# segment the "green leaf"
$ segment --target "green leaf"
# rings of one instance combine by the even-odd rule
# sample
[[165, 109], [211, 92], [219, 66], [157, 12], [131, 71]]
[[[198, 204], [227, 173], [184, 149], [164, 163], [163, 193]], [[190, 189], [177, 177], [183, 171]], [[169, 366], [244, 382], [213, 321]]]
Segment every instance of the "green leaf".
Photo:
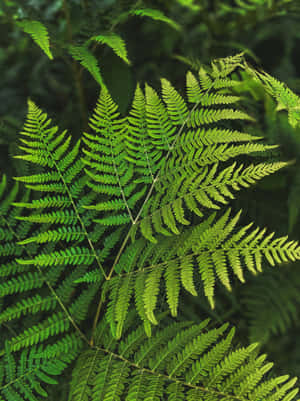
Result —
[[51, 52], [50, 47], [48, 32], [46, 28], [41, 22], [32, 20], [23, 20], [25, 21], [21, 21], [17, 22], [17, 25], [21, 28], [22, 28], [24, 32], [29, 34], [32, 38], [45, 53], [48, 57], [48, 58], [52, 60], [53, 56]]

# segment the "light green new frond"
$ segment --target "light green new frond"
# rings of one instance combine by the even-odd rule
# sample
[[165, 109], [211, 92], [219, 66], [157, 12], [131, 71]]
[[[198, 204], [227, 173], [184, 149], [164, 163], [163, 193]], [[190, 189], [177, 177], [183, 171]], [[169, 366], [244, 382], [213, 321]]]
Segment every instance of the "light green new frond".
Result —
[[72, 45], [70, 46], [69, 47], [69, 51], [72, 57], [77, 61], [79, 61], [82, 66], [88, 70], [93, 77], [98, 83], [101, 87], [104, 87], [104, 84], [100, 71], [96, 57], [89, 51], [88, 47], [84, 46], [76, 45], [78, 46]]
[[184, 100], [178, 92], [174, 88], [165, 78], [161, 80], [162, 89], [162, 93], [163, 99], [167, 106], [167, 110], [170, 117], [174, 125], [182, 125], [186, 122], [189, 112]]
[[126, 45], [123, 39], [118, 35], [114, 33], [110, 33], [112, 34], [103, 34], [91, 37], [91, 39], [89, 40], [95, 41], [102, 44], [106, 44], [107, 46], [111, 47], [114, 52], [124, 61], [128, 64], [130, 64], [127, 53]]
[[212, 92], [206, 91], [201, 88], [199, 83], [195, 76], [190, 72], [188, 72], [186, 78], [186, 82], [187, 96], [190, 103], [197, 103], [203, 106], [208, 106], [224, 104], [230, 104], [238, 102], [240, 99], [240, 97], [233, 95], [229, 95], [225, 93], [221, 92], [220, 93], [216, 92]]
[[[206, 329], [207, 321], [193, 326], [187, 323], [185, 328], [183, 323], [174, 324], [169, 327], [155, 330], [154, 335], [150, 338], [143, 334], [140, 328], [130, 332], [119, 343], [115, 342], [107, 349], [104, 341], [98, 341], [95, 347], [84, 352], [79, 358], [74, 369], [71, 384], [69, 401], [92, 400], [126, 400], [130, 401], [167, 399], [174, 401], [183, 400], [222, 400], [234, 401], [238, 398], [246, 401], [262, 399], [266, 401], [279, 400], [293, 400], [299, 390], [295, 388], [296, 378], [290, 379], [288, 375], [270, 378], [266, 374], [274, 364], [265, 362], [265, 355], [257, 356], [257, 344], [253, 344], [247, 347], [238, 348], [233, 343], [234, 329], [227, 330], [228, 324], [215, 329]], [[132, 352], [124, 353], [130, 346], [134, 346]], [[108, 328], [103, 326], [102, 330], [107, 332]], [[107, 338], [103, 332], [102, 339]]]
[[[104, 225], [122, 225], [133, 220], [132, 210], [136, 204], [145, 192], [145, 188], [135, 192], [134, 191], [137, 185], [134, 181], [134, 172], [133, 165], [126, 160], [125, 143], [125, 138], [127, 126], [126, 120], [120, 117], [117, 106], [106, 89], [102, 89], [100, 96], [93, 115], [90, 120], [90, 126], [96, 134], [93, 135], [85, 133], [83, 140], [88, 149], [84, 149], [85, 156], [83, 160], [86, 167], [85, 171], [90, 178], [88, 184], [94, 191], [104, 195], [101, 202], [88, 208], [102, 211], [101, 216], [95, 221]], [[124, 214], [112, 213], [104, 213], [111, 210], [125, 210]]]
[[26, 20], [18, 22], [17, 21], [17, 25], [21, 27], [25, 33], [28, 33], [32, 38], [51, 60], [53, 59], [53, 56], [50, 49], [49, 39], [48, 32], [46, 28], [40, 21], [35, 21]]
[[155, 148], [151, 142], [151, 138], [148, 134], [146, 116], [146, 102], [145, 97], [139, 85], [137, 85], [134, 96], [131, 109], [128, 118], [128, 123], [125, 136], [126, 150], [127, 154], [126, 158], [129, 162], [134, 163], [136, 172], [140, 175], [136, 182], [153, 182], [155, 173], [156, 173], [159, 167], [159, 163], [155, 163], [161, 152]]
[[166, 150], [170, 150], [173, 142], [175, 138], [176, 130], [171, 121], [169, 117], [166, 109], [163, 103], [154, 89], [147, 85], [146, 85], [145, 89], [146, 99], [146, 114], [148, 134], [151, 138], [153, 144], [157, 149]]
[[[223, 170], [219, 170], [219, 164], [214, 164], [209, 167], [202, 168], [190, 174], [186, 178], [179, 173], [169, 174], [159, 180], [157, 199], [150, 210], [152, 214], [142, 218], [140, 222], [140, 228], [143, 236], [151, 241], [155, 241], [152, 231], [152, 226], [157, 229], [158, 227], [158, 232], [164, 234], [162, 227], [155, 224], [155, 221], [159, 218], [169, 230], [175, 234], [179, 234], [176, 222], [186, 225], [190, 223], [184, 218], [184, 210], [189, 210], [201, 217], [203, 208], [215, 209], [219, 209], [221, 204], [227, 204], [229, 199], [234, 199], [233, 190], [237, 191], [243, 188], [247, 188], [258, 180], [288, 165], [288, 163], [278, 162], [278, 163], [251, 165], [245, 168], [241, 165], [239, 166], [235, 163]], [[157, 204], [162, 205], [157, 209], [155, 209]]]
[[253, 121], [253, 118], [244, 112], [238, 110], [230, 109], [199, 109], [192, 112], [188, 121], [188, 127], [196, 128], [197, 127], [208, 124], [216, 123], [223, 120], [244, 120]]

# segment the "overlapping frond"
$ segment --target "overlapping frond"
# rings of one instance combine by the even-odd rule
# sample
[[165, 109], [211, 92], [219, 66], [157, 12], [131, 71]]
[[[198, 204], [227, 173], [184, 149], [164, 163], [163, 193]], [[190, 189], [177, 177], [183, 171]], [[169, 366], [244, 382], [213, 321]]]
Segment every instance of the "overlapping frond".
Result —
[[127, 160], [124, 145], [126, 122], [124, 119], [120, 118], [117, 106], [106, 89], [102, 89], [98, 102], [93, 115], [90, 120], [90, 126], [93, 130], [95, 134], [91, 134], [85, 133], [83, 140], [86, 146], [84, 150], [85, 156], [83, 161], [86, 167], [85, 171], [90, 179], [88, 185], [97, 193], [102, 195], [103, 200], [95, 205], [88, 207], [102, 212], [102, 216], [96, 220], [98, 223], [106, 225], [121, 225], [133, 221], [133, 210], [135, 205], [145, 192], [145, 187], [139, 191], [135, 191], [137, 186], [133, 179], [134, 173], [134, 165]]
[[73, 373], [69, 401], [85, 400], [90, 401], [126, 400], [130, 401], [167, 399], [180, 400], [259, 400], [269, 401], [274, 400], [293, 400], [299, 391], [295, 386], [297, 379], [287, 375], [270, 378], [266, 376], [274, 364], [266, 361], [266, 355], [257, 355], [257, 343], [244, 347], [237, 348], [233, 343], [234, 329], [228, 330], [227, 324], [217, 328], [208, 328], [208, 320], [194, 325], [190, 322], [174, 323], [156, 331], [151, 338], [147, 338], [141, 327], [131, 332], [120, 342], [111, 342], [109, 336], [105, 335], [106, 327], [100, 327], [94, 349], [86, 350], [79, 358]]
[[288, 329], [295, 325], [299, 317], [299, 304], [300, 302], [299, 289], [300, 284], [298, 270], [298, 265], [287, 267], [283, 270], [266, 271], [261, 277], [258, 277], [248, 284], [242, 294], [241, 303], [249, 324], [249, 336], [251, 341], [258, 341], [262, 343], [267, 343], [271, 336], [286, 333]]
[[41, 397], [47, 397], [48, 395], [44, 387], [49, 384], [58, 384], [56, 377], [60, 375], [63, 371], [74, 359], [77, 355], [76, 351], [70, 349], [68, 353], [59, 355], [59, 358], [51, 358], [47, 359], [41, 358], [39, 348], [33, 347], [29, 350], [23, 350], [17, 363], [8, 343], [6, 343], [4, 356], [0, 359], [0, 370], [1, 374], [0, 389], [1, 400], [10, 401], [22, 400], [27, 401], [36, 401]]
[[199, 225], [174, 238], [159, 240], [158, 245], [150, 247], [143, 248], [143, 255], [139, 259], [135, 259], [133, 265], [129, 266], [128, 273], [114, 278], [107, 284], [109, 294], [108, 319], [116, 336], [120, 336], [130, 302], [134, 294], [136, 307], [140, 317], [145, 323], [145, 329], [149, 323], [158, 324], [154, 312], [158, 306], [159, 294], [161, 294], [163, 281], [167, 302], [172, 315], [176, 317], [181, 286], [194, 296], [201, 288], [196, 288], [196, 274], [201, 280], [204, 293], [213, 309], [214, 305], [214, 294], [215, 284], [217, 280], [229, 290], [231, 290], [232, 272], [240, 282], [244, 282], [244, 270], [246, 269], [255, 274], [262, 271], [262, 260], [264, 259], [271, 264], [286, 262], [290, 260], [294, 261], [300, 259], [300, 247], [296, 241], [288, 241], [286, 236], [273, 239], [274, 233], [266, 235], [266, 230], [257, 228], [250, 230], [252, 224], [238, 229], [237, 225], [240, 213], [230, 219], [229, 215], [230, 209], [212, 225], [212, 217]]
[[[29, 215], [16, 217], [20, 220], [41, 225], [42, 230], [34, 235], [21, 241], [20, 244], [25, 245], [31, 243], [56, 242], [61, 241], [72, 242], [85, 241], [88, 246], [66, 251], [69, 256], [69, 260], [75, 260], [75, 255], [84, 255], [91, 254], [97, 261], [97, 255], [87, 231], [87, 227], [94, 216], [86, 214], [83, 206], [87, 206], [95, 197], [84, 193], [87, 177], [82, 174], [84, 166], [80, 156], [80, 144], [79, 140], [73, 147], [70, 146], [71, 138], [64, 130], [60, 135], [57, 127], [50, 127], [51, 121], [33, 102], [29, 101], [29, 107], [27, 121], [21, 134], [21, 148], [26, 154], [15, 156], [20, 159], [29, 161], [42, 167], [42, 171], [37, 174], [14, 178], [18, 181], [24, 182], [26, 186], [32, 190], [41, 192], [46, 194], [42, 198], [28, 203], [23, 202], [15, 203], [16, 206], [24, 207], [32, 211]], [[58, 259], [53, 256], [51, 261], [51, 253], [48, 265], [52, 263], [59, 264]], [[32, 264], [32, 258], [18, 262]], [[45, 261], [48, 256], [44, 251], [40, 258]], [[59, 261], [62, 261], [65, 252], [63, 250]], [[51, 225], [55, 225], [54, 229], [50, 229]], [[44, 224], [48, 224], [46, 231]]]
[[156, 196], [151, 208], [145, 209], [146, 216], [142, 219], [140, 224], [141, 230], [144, 236], [151, 241], [155, 242], [157, 240], [152, 236], [152, 231], [162, 234], [166, 232], [166, 228], [175, 234], [180, 234], [175, 223], [186, 225], [190, 222], [184, 217], [185, 210], [189, 210], [202, 218], [204, 208], [213, 209], [220, 209], [220, 205], [226, 204], [229, 199], [234, 199], [233, 190], [237, 191], [244, 187], [248, 187], [264, 177], [289, 164], [280, 161], [278, 163], [263, 163], [246, 167], [234, 163], [222, 170], [219, 169], [218, 163], [199, 169], [185, 177], [176, 171], [165, 176], [160, 179], [156, 188], [157, 192]]
[[[233, 278], [243, 283], [245, 270], [255, 274], [262, 271], [262, 262], [272, 264], [300, 260], [300, 248], [297, 242], [266, 233], [265, 229], [238, 226], [240, 213], [230, 218], [230, 209], [217, 215], [218, 210], [234, 197], [234, 192], [247, 187], [289, 164], [285, 162], [249, 164], [249, 156], [273, 148], [257, 142], [261, 137], [248, 134], [246, 128], [254, 119], [244, 111], [236, 108], [239, 98], [230, 91], [238, 82], [231, 79], [230, 74], [238, 67], [245, 68], [243, 55], [214, 61], [210, 70], [200, 69], [198, 78], [189, 73], [187, 77], [187, 100], [166, 80], [162, 79], [162, 97], [147, 84], [144, 93], [138, 85], [128, 118], [120, 116], [117, 106], [104, 86], [89, 124], [92, 131], [83, 135], [84, 148], [82, 157], [80, 140], [75, 145], [66, 131], [60, 132], [34, 103], [30, 101], [28, 115], [20, 141], [23, 154], [16, 156], [34, 166], [29, 174], [16, 178], [17, 184], [7, 192], [5, 178], [0, 183], [0, 278], [0, 323], [4, 328], [4, 335], [0, 345], [0, 356], [7, 359], [7, 367], [0, 364], [0, 392], [4, 400], [35, 399], [34, 391], [43, 396], [43, 390], [35, 381], [36, 376], [46, 382], [52, 374], [52, 368], [41, 368], [54, 358], [65, 367], [77, 355], [84, 344], [90, 348], [80, 356], [74, 373], [69, 401], [128, 400], [151, 399], [206, 400], [224, 399], [291, 400], [296, 395], [295, 380], [284, 376], [258, 384], [272, 365], [264, 363], [264, 356], [257, 357], [254, 346], [231, 351], [232, 331], [226, 334], [226, 326], [209, 330], [206, 324], [174, 323], [151, 336], [152, 326], [159, 324], [157, 314], [167, 306], [172, 316], [176, 317], [183, 289], [195, 296], [202, 290], [213, 309], [215, 300], [215, 286], [217, 282], [230, 292]], [[131, 324], [135, 325], [136, 315], [129, 313], [132, 302], [143, 325], [118, 342]], [[73, 56], [84, 64], [89, 55], [86, 47], [74, 49]], [[102, 80], [94, 60], [90, 58], [90, 68], [96, 79]], [[13, 352], [20, 355], [20, 368], [15, 372]], [[92, 325], [84, 325], [92, 310], [96, 312]], [[19, 183], [27, 188], [23, 196], [16, 197]], [[247, 156], [243, 162], [229, 160], [239, 156]], [[19, 318], [16, 331], [10, 327]], [[27, 368], [36, 367], [33, 377]], [[96, 295], [99, 305], [92, 305]]]
[[288, 110], [288, 120], [292, 127], [295, 127], [299, 125], [300, 117], [300, 98], [290, 89], [282, 82], [273, 77], [264, 71], [260, 72], [251, 67], [245, 63], [244, 67], [249, 74], [262, 84], [265, 89], [277, 102], [277, 111], [284, 110]]
[[[92, 222], [97, 213], [83, 208], [95, 200], [96, 195], [86, 187], [87, 177], [84, 173], [84, 165], [80, 157], [80, 142], [70, 146], [71, 138], [64, 132], [60, 134], [57, 127], [51, 127], [51, 121], [33, 102], [29, 101], [28, 117], [21, 138], [23, 154], [16, 157], [34, 163], [34, 174], [15, 178], [17, 182], [8, 195], [4, 192], [6, 180], [2, 181], [0, 188], [4, 195], [1, 205], [1, 226], [3, 230], [3, 241], [13, 240], [15, 251], [6, 256], [1, 265], [0, 284], [0, 297], [5, 300], [0, 311], [0, 322], [9, 328], [10, 324], [20, 318], [32, 316], [26, 323], [19, 324], [18, 333], [10, 333], [7, 342], [13, 352], [28, 348], [46, 341], [49, 346], [58, 347], [59, 337], [71, 338], [76, 335], [82, 340], [87, 341], [79, 326], [86, 319], [88, 308], [99, 288], [104, 271], [102, 265], [116, 241], [112, 239], [103, 249], [101, 256], [94, 246], [104, 233], [105, 229], [96, 230]], [[86, 273], [92, 263], [98, 268], [101, 276], [100, 281], [88, 289], [83, 289], [76, 281]], [[22, 182], [31, 192], [30, 198], [28, 189], [23, 197], [16, 199], [18, 182]], [[115, 235], [118, 241], [120, 233], [116, 231]], [[1, 349], [0, 354], [5, 355], [5, 350]], [[13, 295], [14, 303], [10, 303]]]

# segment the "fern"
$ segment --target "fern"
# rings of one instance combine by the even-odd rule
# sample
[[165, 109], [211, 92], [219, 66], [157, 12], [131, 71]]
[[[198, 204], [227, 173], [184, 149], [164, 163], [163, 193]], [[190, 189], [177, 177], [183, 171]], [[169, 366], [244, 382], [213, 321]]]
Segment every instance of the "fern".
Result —
[[147, 17], [153, 20], [159, 21], [164, 23], [176, 30], [180, 30], [181, 28], [179, 24], [177, 23], [172, 19], [167, 17], [161, 10], [149, 8], [132, 8], [131, 10], [127, 11], [124, 12], [119, 15], [114, 22], [114, 26], [115, 25], [126, 20], [131, 16]]
[[[136, 261], [136, 267], [132, 267], [132, 272], [125, 274], [124, 281], [117, 277], [110, 281], [110, 307], [114, 309], [108, 318], [113, 328], [116, 322], [120, 336], [120, 329], [126, 319], [123, 313], [121, 320], [117, 311], [123, 308], [127, 309], [135, 287], [137, 302], [136, 307], [142, 320], [157, 324], [154, 313], [158, 300], [158, 296], [163, 276], [165, 280], [165, 292], [172, 315], [176, 317], [179, 298], [179, 291], [180, 285], [193, 295], [197, 294], [194, 266], [196, 266], [203, 284], [204, 292], [212, 307], [214, 307], [214, 286], [217, 278], [230, 291], [231, 287], [228, 269], [232, 269], [233, 274], [244, 283], [243, 265], [255, 275], [262, 270], [262, 259], [265, 258], [272, 265], [300, 258], [300, 248], [297, 242], [293, 241], [287, 242], [287, 237], [272, 239], [274, 233], [265, 236], [265, 231], [258, 228], [249, 231], [251, 224], [234, 232], [239, 218], [239, 214], [229, 220], [229, 211], [211, 226], [211, 218], [192, 229], [173, 240], [160, 238], [158, 249], [149, 253], [146, 258], [142, 257]], [[141, 306], [139, 294], [143, 294], [143, 301]], [[123, 294], [123, 285], [128, 288]]]
[[106, 44], [107, 46], [111, 47], [114, 52], [124, 61], [128, 64], [130, 64], [130, 62], [128, 58], [126, 47], [124, 40], [118, 35], [114, 33], [115, 34], [103, 34], [91, 37], [90, 41], [94, 41], [102, 44]]
[[294, 399], [299, 391], [294, 386], [297, 378], [290, 379], [288, 375], [271, 378], [266, 378], [267, 372], [271, 369], [273, 364], [265, 362], [265, 355], [258, 356], [256, 350], [257, 344], [253, 344], [247, 347], [237, 348], [232, 345], [234, 330], [228, 331], [228, 324], [214, 329], [208, 329], [208, 320], [196, 325], [186, 322], [169, 324], [167, 327], [156, 331], [150, 339], [146, 337], [141, 327], [127, 334], [125, 338], [119, 343], [111, 343], [109, 337], [105, 336], [106, 327], [102, 327], [97, 331], [95, 347], [82, 353], [73, 372], [69, 401], [84, 400], [146, 400], [156, 399], [197, 400], [202, 399], [253, 400]]
[[[41, 348], [32, 347], [30, 351], [27, 349], [22, 351], [17, 365], [10, 348], [9, 343], [5, 343], [5, 354], [0, 363], [0, 370], [1, 374], [0, 389], [1, 399], [9, 401], [16, 400], [36, 401], [40, 396], [47, 397], [47, 393], [41, 384], [57, 384], [56, 376], [60, 375], [67, 366], [74, 358], [77, 353], [69, 349], [67, 353], [60, 353], [59, 358], [52, 358], [44, 359], [40, 357]], [[6, 383], [3, 386], [3, 377]]]
[[37, 44], [44, 52], [49, 58], [51, 60], [54, 58], [50, 49], [49, 37], [48, 32], [46, 28], [42, 23], [38, 21], [28, 20], [18, 21], [17, 24], [18, 26], [23, 29], [24, 32], [29, 34], [32, 38]]
[[88, 45], [83, 46], [77, 45], [78, 46], [72, 45], [69, 46], [69, 51], [72, 57], [77, 61], [79, 61], [82, 66], [88, 70], [93, 77], [101, 87], [104, 85], [96, 57], [91, 53], [87, 46]]
[[[249, 162], [250, 158], [273, 148], [257, 141], [262, 138], [246, 132], [255, 121], [247, 112], [238, 108], [240, 99], [231, 89], [240, 84], [230, 76], [237, 68], [246, 69], [242, 55], [214, 61], [210, 69], [200, 69], [197, 77], [188, 72], [186, 99], [166, 79], [162, 80], [162, 97], [151, 86], [137, 86], [128, 116], [121, 116], [117, 105], [102, 82], [97, 65], [86, 45], [70, 48], [74, 56], [88, 68], [102, 87], [98, 101], [89, 122], [90, 131], [75, 143], [66, 131], [60, 131], [42, 110], [29, 99], [27, 119], [20, 135], [20, 153], [16, 157], [29, 166], [24, 175], [15, 178], [15, 186], [7, 185], [5, 175], [0, 183], [0, 297], [0, 323], [4, 333], [0, 346], [0, 392], [3, 399], [36, 399], [37, 395], [46, 395], [42, 382], [53, 383], [53, 377], [78, 358], [71, 385], [70, 400], [97, 400], [146, 399], [170, 398], [185, 399], [291, 399], [296, 395], [295, 380], [282, 376], [259, 384], [271, 365], [263, 364], [264, 356], [257, 357], [254, 346], [233, 351], [231, 345], [233, 330], [224, 335], [227, 326], [206, 330], [207, 321], [197, 326], [187, 322], [171, 323], [157, 331], [151, 327], [159, 323], [161, 311], [176, 318], [184, 290], [194, 296], [203, 293], [213, 309], [217, 284], [230, 292], [235, 280], [246, 282], [246, 270], [253, 274], [261, 273], [264, 262], [273, 265], [300, 259], [300, 248], [297, 242], [239, 222], [241, 212], [232, 216], [230, 209], [221, 210], [238, 191], [289, 165], [289, 162]], [[14, 365], [18, 355], [20, 367], [15, 371]], [[143, 324], [136, 328], [138, 318]]]

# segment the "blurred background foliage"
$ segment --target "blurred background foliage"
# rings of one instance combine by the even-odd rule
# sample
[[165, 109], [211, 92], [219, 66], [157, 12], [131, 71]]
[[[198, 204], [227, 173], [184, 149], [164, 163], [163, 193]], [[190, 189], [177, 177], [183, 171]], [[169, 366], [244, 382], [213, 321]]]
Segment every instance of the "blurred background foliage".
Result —
[[[99, 92], [99, 83], [80, 63], [80, 57], [70, 50], [85, 45], [99, 65], [100, 76], [123, 112], [127, 112], [137, 82], [147, 82], [159, 90], [159, 79], [164, 76], [180, 90], [184, 88], [186, 71], [208, 65], [211, 60], [244, 51], [251, 63], [286, 83], [296, 93], [300, 93], [300, 4], [299, 0], [80, 0], [0, 0], [0, 171], [12, 177], [19, 165], [10, 157], [16, 151], [16, 137], [22, 126], [26, 112], [26, 100], [29, 96], [49, 114], [61, 128], [67, 129], [77, 138], [87, 127], [87, 121]], [[187, 297], [180, 316], [198, 320], [210, 315], [216, 322], [229, 321], [237, 326], [240, 342], [260, 341], [264, 349], [276, 363], [278, 371], [300, 376], [300, 349], [298, 340], [300, 332], [300, 263], [276, 268], [266, 267], [265, 272], [257, 277], [249, 276], [246, 285], [237, 284], [231, 294], [219, 288], [216, 310], [212, 311], [204, 298]], [[279, 148], [269, 154], [270, 160], [293, 160], [291, 167], [242, 192], [232, 206], [236, 210], [243, 209], [245, 222], [254, 221], [262, 227], [266, 226], [282, 235], [289, 233], [293, 239], [300, 240], [300, 127], [290, 127], [286, 111], [276, 111], [276, 103], [258, 82], [254, 82], [245, 72], [236, 76], [242, 83], [236, 90], [243, 96], [244, 107], [257, 119], [251, 133], [262, 136], [271, 144], [280, 144]], [[39, 21], [48, 29], [52, 61], [22, 28], [23, 21]], [[96, 36], [114, 34], [123, 39], [126, 50], [122, 59], [112, 47], [91, 39]]]

